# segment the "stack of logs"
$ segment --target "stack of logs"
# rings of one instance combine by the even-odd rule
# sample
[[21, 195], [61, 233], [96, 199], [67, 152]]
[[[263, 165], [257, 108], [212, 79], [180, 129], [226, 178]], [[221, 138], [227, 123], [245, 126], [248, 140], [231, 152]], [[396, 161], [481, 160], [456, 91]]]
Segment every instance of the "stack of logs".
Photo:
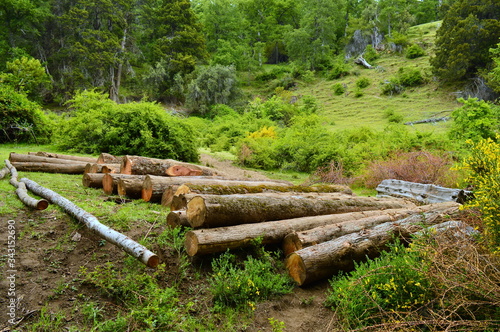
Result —
[[341, 270], [353, 269], [355, 262], [376, 256], [395, 237], [409, 239], [410, 235], [426, 227], [444, 222], [458, 216], [460, 203], [452, 202], [418, 205], [413, 201], [391, 197], [357, 197], [348, 187], [335, 185], [295, 186], [285, 181], [246, 181], [231, 179], [214, 169], [167, 159], [158, 159], [135, 156], [114, 157], [108, 154], [101, 154], [97, 160], [75, 160], [68, 162], [67, 156], [39, 153], [35, 156], [11, 154], [10, 160], [18, 170], [42, 171], [69, 169], [78, 165], [85, 187], [100, 188], [108, 195], [114, 194], [161, 204], [170, 208], [166, 223], [171, 227], [187, 226], [193, 228], [186, 233], [185, 248], [190, 256], [211, 254], [248, 246], [256, 243], [281, 245], [286, 255], [286, 266], [291, 277], [300, 285], [330, 277]]

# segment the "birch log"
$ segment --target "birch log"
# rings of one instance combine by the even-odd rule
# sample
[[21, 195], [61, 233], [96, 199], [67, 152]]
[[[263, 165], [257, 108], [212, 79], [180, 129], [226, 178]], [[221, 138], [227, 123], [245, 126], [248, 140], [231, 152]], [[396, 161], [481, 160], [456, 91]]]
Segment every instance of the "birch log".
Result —
[[127, 236], [118, 232], [107, 226], [100, 223], [96, 217], [80, 208], [69, 200], [49, 189], [43, 187], [31, 180], [23, 178], [20, 181], [25, 183], [28, 188], [36, 194], [47, 199], [53, 203], [59, 206], [67, 213], [86, 225], [91, 230], [107, 241], [116, 245], [132, 256], [136, 258], [149, 267], [154, 268], [158, 266], [159, 260], [158, 256], [140, 244], [136, 242]]
[[285, 256], [295, 251], [320, 243], [325, 242], [344, 235], [361, 231], [383, 223], [402, 219], [414, 214], [427, 212], [431, 211], [437, 213], [445, 211], [451, 208], [459, 206], [459, 204], [454, 202], [447, 202], [443, 203], [439, 203], [426, 205], [410, 209], [387, 212], [381, 210], [379, 215], [364, 218], [354, 221], [347, 221], [318, 227], [303, 231], [289, 233], [283, 240], [283, 248]]
[[266, 195], [200, 195], [193, 198], [187, 203], [187, 217], [190, 224], [193, 228], [207, 228], [229, 226], [240, 224], [253, 223], [310, 216], [371, 210], [410, 207], [415, 207], [413, 203], [399, 199], [390, 199], [367, 197], [357, 197], [339, 194], [339, 198], [322, 199], [305, 197], [300, 195], [295, 195], [287, 197], [273, 197]]
[[27, 206], [33, 208], [37, 210], [43, 210], [47, 208], [49, 204], [48, 200], [42, 199], [36, 199], [30, 196], [29, 196], [28, 192], [24, 183], [18, 181], [18, 175], [17, 171], [13, 165], [7, 160], [5, 160], [6, 167], [0, 172], [0, 179], [9, 173], [11, 174], [11, 178], [10, 183], [12, 185], [16, 188], [16, 193], [21, 202]]
[[395, 236], [402, 238], [409, 239], [410, 234], [422, 230], [424, 226], [435, 225], [459, 214], [459, 207], [455, 206], [443, 212], [429, 212], [422, 214], [416, 214], [396, 222], [387, 222], [359, 232], [345, 235], [330, 241], [325, 242], [299, 250], [289, 255], [286, 260], [286, 266], [290, 275], [296, 282], [300, 286], [332, 276], [340, 271], [353, 270], [355, 261], [363, 261], [367, 257], [372, 258], [377, 256]]

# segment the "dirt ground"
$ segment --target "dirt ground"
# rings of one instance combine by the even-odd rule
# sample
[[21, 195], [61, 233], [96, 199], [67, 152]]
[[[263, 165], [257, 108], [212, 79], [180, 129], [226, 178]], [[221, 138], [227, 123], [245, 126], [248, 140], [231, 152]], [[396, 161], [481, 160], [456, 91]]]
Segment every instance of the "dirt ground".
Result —
[[[90, 270], [103, 260], [120, 261], [127, 255], [111, 244], [104, 244], [99, 238], [59, 210], [48, 211], [35, 211], [23, 208], [17, 215], [0, 215], [0, 241], [1, 245], [0, 266], [0, 332], [5, 332], [14, 330], [9, 323], [9, 308], [14, 300], [17, 325], [16, 330], [23, 331], [23, 327], [40, 315], [40, 309], [47, 303], [53, 311], [65, 311], [68, 324], [82, 319], [74, 304], [78, 301], [95, 301], [107, 306], [112, 314], [114, 304], [90, 287], [87, 288], [78, 281], [79, 272], [82, 266]], [[296, 287], [293, 293], [274, 300], [258, 304], [255, 310], [255, 318], [246, 331], [272, 331], [268, 318], [284, 322], [285, 327], [284, 331], [304, 332], [311, 331], [335, 331], [334, 313], [323, 306], [328, 286], [326, 281], [301, 288]], [[263, 180], [267, 178], [260, 173], [241, 169], [232, 165], [230, 161], [221, 161], [207, 155], [202, 155], [202, 163], [215, 168], [234, 178]], [[168, 272], [174, 274], [177, 261], [175, 253], [163, 248], [154, 248], [166, 265], [174, 267]], [[15, 252], [13, 256], [9, 256], [9, 234], [13, 229], [16, 233]], [[145, 233], [148, 229], [134, 228], [126, 233], [131, 237]], [[54, 248], [55, 242], [60, 243]]]

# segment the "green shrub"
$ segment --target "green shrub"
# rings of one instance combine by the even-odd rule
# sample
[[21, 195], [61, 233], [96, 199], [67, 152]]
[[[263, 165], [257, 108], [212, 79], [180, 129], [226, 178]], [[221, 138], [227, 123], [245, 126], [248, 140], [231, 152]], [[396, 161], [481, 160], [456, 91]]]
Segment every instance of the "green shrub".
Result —
[[331, 86], [333, 87], [331, 87], [335, 95], [341, 95], [345, 93], [345, 86], [341, 83], [336, 83]]
[[366, 77], [360, 77], [356, 82], [356, 86], [361, 89], [368, 87], [371, 83], [370, 79]]
[[359, 264], [354, 271], [348, 274], [341, 274], [330, 281], [331, 288], [327, 297], [327, 305], [336, 311], [342, 325], [346, 330], [361, 328], [382, 322], [384, 318], [382, 314], [386, 312], [397, 312], [408, 311], [413, 308], [418, 308], [432, 297], [428, 279], [419, 269], [425, 270], [422, 259], [417, 252], [407, 249], [400, 243], [393, 244], [390, 251], [382, 252], [381, 256], [367, 262]]
[[148, 102], [118, 104], [108, 99], [105, 95], [90, 91], [86, 91], [76, 95], [69, 103], [74, 110], [61, 124], [57, 132], [57, 145], [62, 149], [79, 152], [96, 154], [106, 152], [117, 155], [131, 154], [159, 158], [169, 158], [187, 161], [197, 161], [198, 157], [196, 139], [192, 129], [185, 121], [169, 114], [157, 104]]
[[416, 68], [402, 67], [398, 69], [397, 77], [400, 84], [406, 87], [414, 87], [420, 85], [424, 83], [424, 78], [420, 70]]
[[285, 294], [291, 292], [293, 286], [290, 278], [286, 275], [278, 272], [275, 266], [279, 262], [267, 252], [264, 251], [260, 258], [255, 258], [250, 256], [241, 264], [237, 264], [235, 256], [227, 252], [212, 261], [212, 266], [213, 272], [209, 281], [210, 285], [210, 290], [213, 295], [216, 309], [221, 309], [227, 306], [254, 310], [256, 302], [268, 299], [273, 296]]
[[396, 113], [394, 110], [390, 109], [386, 109], [384, 112], [384, 117], [391, 123], [399, 123], [403, 122], [404, 118], [401, 114]]
[[454, 110], [451, 115], [453, 120], [449, 133], [450, 137], [463, 142], [468, 139], [475, 141], [488, 138], [495, 139], [495, 134], [499, 128], [499, 123], [500, 107], [488, 103], [484, 101], [474, 98], [466, 99], [460, 98], [458, 101], [463, 104], [463, 106]]
[[424, 49], [419, 46], [420, 45], [414, 44], [407, 48], [406, 53], [406, 58], [411, 59], [413, 59], [424, 56], [426, 54]]
[[361, 88], [357, 87], [356, 88], [354, 91], [354, 97], [359, 98], [363, 96], [364, 94], [363, 90]]
[[23, 93], [15, 91], [13, 87], [0, 83], [0, 143], [13, 142], [24, 142], [47, 143], [50, 137], [52, 129], [52, 123], [46, 115], [44, 114], [39, 105], [28, 100], [27, 96]]
[[390, 79], [392, 80], [382, 82], [381, 84], [381, 88], [382, 94], [387, 95], [399, 94], [400, 93], [404, 90], [404, 87], [396, 80], [398, 79]]
[[350, 70], [350, 66], [342, 59], [338, 59], [333, 65], [333, 66], [329, 71], [327, 75], [327, 79], [332, 80], [340, 78], [349, 75]]
[[367, 45], [363, 54], [364, 59], [370, 63], [378, 59], [380, 56], [373, 46], [369, 44], [370, 45]]

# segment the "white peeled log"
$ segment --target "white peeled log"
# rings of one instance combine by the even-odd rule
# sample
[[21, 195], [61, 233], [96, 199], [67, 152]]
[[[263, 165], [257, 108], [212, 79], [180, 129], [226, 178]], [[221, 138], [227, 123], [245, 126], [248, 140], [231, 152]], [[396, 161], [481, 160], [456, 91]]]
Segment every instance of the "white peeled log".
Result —
[[119, 247], [132, 256], [136, 258], [149, 267], [155, 268], [159, 263], [159, 257], [142, 245], [136, 242], [124, 234], [120, 233], [105, 225], [101, 224], [97, 218], [79, 207], [67, 199], [53, 191], [42, 186], [33, 181], [26, 178], [23, 178], [19, 181], [25, 183], [29, 190], [38, 195], [45, 198], [61, 207], [67, 213], [81, 222], [83, 222], [88, 228], [101, 237]]

